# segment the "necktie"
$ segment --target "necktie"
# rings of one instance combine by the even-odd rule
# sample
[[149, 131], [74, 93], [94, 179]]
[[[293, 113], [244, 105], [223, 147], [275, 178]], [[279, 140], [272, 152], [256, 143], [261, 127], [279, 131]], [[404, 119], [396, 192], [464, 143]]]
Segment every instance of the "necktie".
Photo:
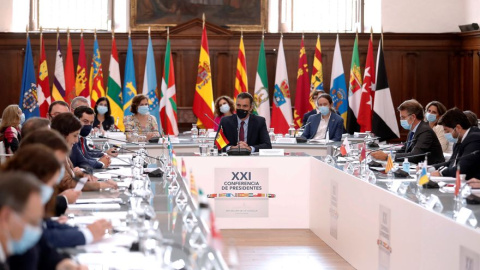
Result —
[[84, 139], [83, 137], [80, 138], [81, 142], [81, 148], [84, 155], [85, 155], [85, 152]]
[[242, 120], [241, 125], [239, 133], [239, 141], [245, 141], [244, 130], [244, 126], [245, 122], [243, 121]]
[[412, 141], [412, 140], [414, 136], [414, 132], [410, 132], [408, 136], [407, 150], [408, 149], [409, 149], [413, 142]]

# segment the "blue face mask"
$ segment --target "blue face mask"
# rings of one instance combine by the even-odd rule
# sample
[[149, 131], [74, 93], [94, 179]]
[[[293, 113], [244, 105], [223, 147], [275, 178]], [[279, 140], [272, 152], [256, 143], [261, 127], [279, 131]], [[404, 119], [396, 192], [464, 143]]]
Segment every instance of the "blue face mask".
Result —
[[108, 107], [100, 105], [98, 106], [97, 107], [97, 112], [102, 115], [106, 114], [108, 111]]
[[330, 111], [330, 108], [327, 106], [319, 106], [318, 108], [320, 113], [324, 116], [328, 115]]
[[92, 129], [92, 125], [84, 125], [80, 131], [80, 136], [85, 137], [87, 137], [90, 133]]
[[57, 178], [56, 183], [57, 185], [60, 184], [60, 183], [63, 178], [65, 174], [65, 168], [62, 164], [60, 171], [59, 177]]
[[147, 115], [149, 112], [149, 106], [147, 105], [143, 105], [145, 106], [139, 106], [138, 109], [138, 113], [140, 113], [142, 115]]
[[23, 112], [22, 115], [20, 117], [20, 124], [23, 124], [25, 121], [25, 115]]
[[41, 190], [41, 196], [42, 204], [46, 204], [50, 199], [53, 193], [53, 188], [47, 185], [43, 184], [42, 183]]
[[34, 246], [39, 240], [42, 234], [42, 230], [41, 227], [39, 227], [33, 226], [29, 224], [25, 224], [23, 231], [22, 237], [21, 239], [17, 241], [13, 240], [10, 240], [8, 247], [10, 251], [13, 255], [19, 255], [23, 254], [28, 250]]
[[427, 112], [425, 116], [427, 121], [430, 122], [435, 122], [437, 118], [435, 114], [428, 113]]
[[406, 120], [400, 120], [400, 123], [403, 128], [407, 130], [410, 130], [412, 125], [408, 123], [408, 120], [404, 119]]
[[453, 133], [445, 133], [444, 135], [447, 140], [448, 141], [452, 143], [457, 143], [458, 139], [459, 138], [454, 138], [452, 134]]

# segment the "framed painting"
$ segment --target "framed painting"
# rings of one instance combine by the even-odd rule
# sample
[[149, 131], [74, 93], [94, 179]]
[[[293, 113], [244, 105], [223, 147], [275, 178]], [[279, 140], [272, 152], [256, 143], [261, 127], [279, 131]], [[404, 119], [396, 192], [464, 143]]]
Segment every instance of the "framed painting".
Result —
[[130, 25], [133, 31], [147, 30], [149, 26], [154, 30], [164, 30], [168, 27], [172, 27], [196, 18], [202, 18], [202, 14], [205, 14], [206, 21], [224, 27], [228, 28], [233, 31], [260, 31], [266, 27], [267, 17], [267, 0], [131, 0]]

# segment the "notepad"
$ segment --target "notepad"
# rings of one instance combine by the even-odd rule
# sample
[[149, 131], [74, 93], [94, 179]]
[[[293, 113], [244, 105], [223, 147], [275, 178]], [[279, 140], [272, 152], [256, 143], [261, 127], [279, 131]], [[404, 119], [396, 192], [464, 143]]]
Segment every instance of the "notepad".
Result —
[[119, 209], [121, 208], [120, 204], [116, 203], [107, 203], [103, 204], [69, 204], [68, 207], [71, 210], [92, 210], [111, 209]]

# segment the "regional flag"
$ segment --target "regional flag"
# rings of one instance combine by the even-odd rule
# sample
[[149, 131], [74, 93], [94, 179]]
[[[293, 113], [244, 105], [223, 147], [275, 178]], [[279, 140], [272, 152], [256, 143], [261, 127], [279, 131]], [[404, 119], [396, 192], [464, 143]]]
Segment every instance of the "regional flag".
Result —
[[61, 51], [59, 36], [59, 34], [57, 31], [57, 43], [56, 60], [55, 64], [54, 81], [52, 89], [52, 95], [53, 101], [64, 101], [65, 91], [65, 76], [63, 63], [63, 59]]
[[[388, 154], [387, 163], [386, 162], [385, 172], [387, 173], [394, 168], [394, 166], [391, 154]], [[420, 179], [419, 180], [420, 182]]]
[[374, 64], [372, 39], [372, 33], [369, 40], [369, 41], [363, 81], [360, 104], [357, 121], [360, 126], [360, 132], [372, 131], [372, 114], [374, 99], [374, 92], [373, 90], [375, 86], [375, 69]]
[[362, 86], [362, 78], [361, 74], [359, 57], [358, 48], [358, 33], [355, 39], [353, 50], [350, 72], [350, 75], [348, 101], [349, 109], [348, 107], [347, 126], [347, 132], [351, 134], [360, 131], [360, 127], [357, 121], [359, 112], [361, 96], [362, 92], [361, 90]]
[[132, 44], [130, 35], [129, 33], [128, 45], [125, 68], [123, 91], [122, 95], [123, 103], [123, 110], [125, 116], [132, 115], [130, 109], [133, 97], [137, 95], [136, 85], [135, 68], [134, 64]]
[[25, 118], [28, 119], [32, 117], [39, 117], [39, 107], [37, 97], [37, 86], [33, 61], [32, 51], [29, 37], [27, 32], [27, 41], [25, 53], [25, 57], [23, 71], [22, 80], [22, 84], [19, 102], [19, 106], [22, 111], [25, 115]]
[[172, 60], [170, 41], [167, 37], [167, 43], [166, 47], [164, 67], [163, 72], [161, 89], [160, 112], [162, 123], [163, 128], [164, 126], [164, 132], [165, 134], [178, 136], [179, 133], [177, 121], [177, 112], [176, 93], [176, 89], [174, 71], [173, 58]]
[[259, 54], [257, 69], [255, 85], [254, 92], [254, 114], [264, 117], [266, 122], [267, 128], [271, 127], [270, 126], [270, 106], [268, 86], [268, 80], [266, 64], [266, 59], [264, 45], [264, 39], [262, 35], [262, 39], [260, 47]]
[[150, 114], [154, 116], [158, 125], [160, 134], [162, 129], [159, 114], [159, 101], [156, 93], [157, 91], [157, 84], [155, 63], [154, 56], [153, 47], [149, 30], [149, 39], [147, 52], [145, 69], [144, 76], [143, 91], [142, 93], [147, 96], [149, 100], [149, 104]]
[[213, 129], [215, 124], [209, 119], [214, 119], [213, 109], [214, 107], [213, 94], [210, 59], [209, 54], [207, 35], [206, 29], [204, 25], [202, 32], [200, 53], [197, 78], [194, 97], [193, 110], [194, 113], [198, 119], [197, 124], [200, 128]]
[[182, 178], [184, 178], [185, 179], [187, 175], [186, 170], [185, 160], [182, 157], [181, 166], [181, 174]]
[[347, 118], [348, 102], [346, 88], [345, 78], [341, 53], [339, 42], [339, 37], [337, 33], [337, 38], [334, 52], [332, 69], [330, 94], [333, 100], [333, 105], [336, 111], [341, 115], [344, 120], [344, 127], [346, 126]]
[[246, 58], [244, 45], [243, 40], [243, 33], [241, 36], [239, 47], [237, 62], [236, 76], [235, 79], [234, 100], [236, 100], [237, 95], [243, 92], [248, 92], [248, 84], [247, 73]]
[[[315, 91], [324, 92], [323, 79], [323, 68], [321, 50], [320, 36], [318, 34], [314, 55], [314, 56], [311, 79], [311, 86], [310, 90], [311, 92]], [[316, 108], [315, 102], [314, 100], [310, 100], [310, 101], [312, 108]]]
[[299, 58], [297, 74], [296, 94], [295, 99], [294, 118], [295, 128], [299, 129], [302, 125], [303, 115], [316, 107], [311, 106], [310, 99], [310, 82], [309, 77], [307, 60], [306, 53], [304, 45], [304, 39], [302, 35], [300, 52], [299, 53]]
[[198, 202], [198, 191], [196, 185], [195, 179], [192, 171], [190, 171], [190, 194], [195, 204], [199, 203]]
[[102, 69], [101, 56], [96, 35], [95, 32], [94, 39], [94, 48], [91, 64], [90, 72], [89, 85], [91, 101], [91, 106], [94, 107], [96, 102], [100, 97], [104, 97], [105, 93], [103, 79], [103, 73]]
[[48, 111], [49, 106], [51, 102], [51, 95], [49, 81], [47, 64], [45, 51], [43, 38], [43, 34], [41, 32], [40, 37], [40, 54], [38, 70], [37, 89], [39, 109], [40, 111], [40, 117], [47, 117]]
[[377, 75], [375, 89], [375, 101], [373, 105], [372, 130], [375, 135], [379, 137], [381, 141], [390, 139], [399, 138], [399, 129], [394, 107], [388, 82], [383, 51], [383, 43], [381, 38], [380, 40], [378, 50], [377, 61], [376, 65], [377, 69], [376, 74]]
[[109, 100], [111, 112], [111, 116], [114, 118], [116, 127], [121, 131], [125, 131], [123, 120], [123, 109], [122, 94], [120, 73], [119, 66], [118, 56], [116, 44], [114, 36], [112, 36], [112, 48], [109, 66], [109, 75], [107, 87], [107, 99]]
[[217, 134], [215, 141], [215, 143], [218, 149], [220, 150], [227, 146], [229, 143], [229, 142], [224, 134], [223, 130], [223, 126], [222, 128], [221, 126]]
[[67, 53], [65, 67], [65, 94], [64, 99], [67, 103], [71, 103], [72, 99], [76, 97], [75, 86], [75, 76], [73, 58], [72, 44], [71, 43], [70, 34], [68, 31], [67, 36], [67, 40], [68, 38], [67, 45]]
[[87, 66], [85, 50], [83, 36], [83, 31], [81, 34], [80, 47], [80, 49], [78, 59], [76, 77], [75, 88], [76, 96], [81, 96], [85, 97], [89, 100], [90, 100], [90, 96], [88, 80], [87, 71]]
[[[427, 184], [429, 181], [428, 174], [427, 176], [426, 164], [422, 166], [421, 172], [418, 180], [418, 184], [421, 185]], [[456, 192], [457, 194], [457, 186], [459, 186], [460, 185], [456, 185], [455, 193]], [[459, 180], [459, 177], [458, 178]]]
[[283, 47], [283, 35], [280, 40], [277, 58], [277, 64], [276, 69], [275, 82], [274, 97], [272, 107], [272, 120], [271, 125], [275, 130], [276, 133], [283, 134], [288, 133], [289, 125], [294, 123], [293, 122], [291, 103], [287, 68], [285, 59], [285, 55]]

